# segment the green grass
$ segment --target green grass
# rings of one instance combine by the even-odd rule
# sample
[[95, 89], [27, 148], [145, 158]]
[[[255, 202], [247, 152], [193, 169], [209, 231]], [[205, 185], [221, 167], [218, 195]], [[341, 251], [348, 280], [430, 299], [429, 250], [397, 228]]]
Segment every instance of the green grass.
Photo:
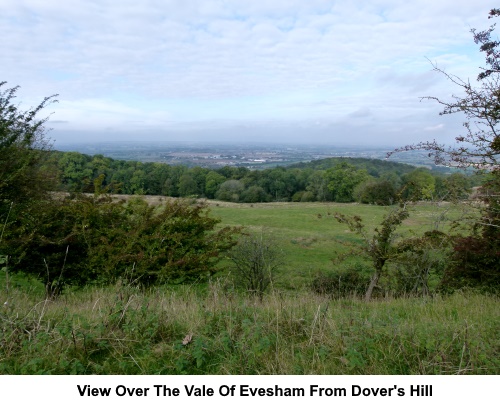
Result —
[[[105, 287], [89, 286], [79, 290], [69, 290], [55, 301], [44, 300], [44, 287], [39, 281], [19, 275], [10, 275], [7, 286], [5, 274], [0, 275], [0, 373], [6, 374], [500, 374], [500, 307], [498, 297], [465, 290], [446, 296], [379, 298], [369, 303], [355, 297], [340, 299], [314, 294], [309, 287], [312, 277], [319, 271], [329, 272], [335, 267], [331, 259], [346, 247], [340, 242], [359, 243], [359, 237], [331, 218], [334, 212], [361, 216], [370, 230], [379, 223], [389, 208], [359, 205], [286, 203], [243, 205], [213, 203], [212, 213], [222, 219], [222, 225], [244, 225], [248, 230], [270, 232], [279, 240], [288, 260], [277, 281], [261, 300], [234, 289], [228, 272], [222, 272], [207, 285], [161, 286], [146, 291], [126, 284]], [[400, 233], [417, 235], [434, 228], [448, 226], [439, 216], [459, 217], [463, 213], [460, 207], [440, 207], [428, 204], [416, 206]]]
[[[249, 204], [212, 203], [210, 208], [214, 216], [221, 218], [223, 225], [242, 225], [250, 232], [262, 232], [272, 234], [285, 253], [286, 261], [282, 269], [277, 275], [277, 286], [287, 289], [304, 288], [315, 274], [331, 272], [334, 268], [333, 261], [341, 254], [350, 251], [349, 244], [361, 244], [361, 238], [349, 230], [347, 226], [339, 223], [332, 216], [336, 211], [346, 215], [360, 215], [369, 233], [379, 224], [383, 218], [393, 207], [387, 207], [353, 204], [323, 203], [283, 203]], [[411, 215], [403, 224], [397, 233], [403, 236], [420, 235], [432, 229], [444, 229], [449, 227], [449, 220], [462, 217], [469, 207], [426, 203], [409, 207]], [[362, 261], [354, 256], [347, 263]]]
[[[221, 281], [208, 284], [203, 290], [186, 286], [174, 289], [163, 287], [144, 292], [126, 285], [69, 292], [55, 301], [46, 301], [35, 294], [17, 290], [9, 297], [9, 304], [0, 309], [0, 373], [9, 374], [498, 374], [500, 370], [499, 342], [500, 310], [498, 298], [470, 293], [456, 294], [452, 296], [428, 298], [384, 299], [368, 303], [355, 299], [333, 300], [304, 291], [292, 293], [272, 290], [262, 301], [227, 290]], [[182, 343], [190, 335], [189, 344]]]

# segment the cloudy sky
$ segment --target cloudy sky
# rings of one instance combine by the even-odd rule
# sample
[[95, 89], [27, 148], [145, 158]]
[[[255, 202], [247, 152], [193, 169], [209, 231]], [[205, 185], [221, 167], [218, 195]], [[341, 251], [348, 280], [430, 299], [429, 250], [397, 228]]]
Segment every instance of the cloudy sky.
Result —
[[45, 96], [58, 93], [59, 103], [49, 106], [51, 137], [57, 143], [129, 140], [136, 141], [259, 141], [370, 145], [399, 145], [412, 141], [436, 139], [447, 143], [461, 130], [461, 117], [440, 117], [438, 104], [418, 98], [431, 95], [446, 98], [459, 91], [441, 75], [432, 71], [431, 61], [452, 74], [474, 81], [484, 58], [472, 40], [470, 28], [484, 29], [489, 26], [488, 11], [498, 5], [493, 1], [443, 0], [122, 0], [118, 2], [109, 0], [0, 0], [0, 37], [2, 42], [0, 81], [8, 81], [7, 88], [20, 84], [19, 101], [26, 107], [34, 106]]

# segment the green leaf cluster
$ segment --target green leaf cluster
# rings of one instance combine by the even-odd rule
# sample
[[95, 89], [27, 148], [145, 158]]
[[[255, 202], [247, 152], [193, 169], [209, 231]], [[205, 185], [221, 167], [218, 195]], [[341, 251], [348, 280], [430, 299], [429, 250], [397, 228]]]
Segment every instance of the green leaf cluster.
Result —
[[79, 194], [59, 200], [41, 203], [27, 215], [12, 225], [3, 244], [11, 253], [13, 270], [33, 274], [45, 281], [49, 295], [58, 294], [67, 285], [83, 286], [89, 283], [110, 283], [122, 278], [141, 285], [150, 285], [161, 282], [178, 283], [203, 279], [214, 273], [216, 264], [221, 258], [221, 253], [231, 248], [234, 244], [233, 237], [240, 230], [228, 227], [216, 230], [219, 220], [211, 217], [203, 204], [193, 204], [185, 200], [171, 200], [155, 208], [139, 198], [126, 203], [113, 201], [110, 197], [102, 195], [91, 196]]

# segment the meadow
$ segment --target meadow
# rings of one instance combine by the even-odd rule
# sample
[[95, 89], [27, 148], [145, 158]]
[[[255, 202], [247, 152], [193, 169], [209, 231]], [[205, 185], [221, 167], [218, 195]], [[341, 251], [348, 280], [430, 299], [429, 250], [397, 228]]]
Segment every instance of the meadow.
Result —
[[[277, 203], [244, 205], [210, 201], [211, 214], [222, 219], [221, 225], [242, 225], [249, 231], [271, 233], [284, 252], [286, 261], [262, 299], [233, 288], [229, 261], [221, 263], [222, 269], [209, 283], [141, 288], [123, 280], [110, 287], [92, 286], [71, 290], [54, 300], [45, 300], [43, 284], [27, 276], [3, 274], [0, 283], [0, 373], [9, 374], [498, 374], [500, 370], [500, 309], [498, 297], [465, 290], [448, 295], [435, 294], [422, 297], [380, 297], [368, 303], [355, 296], [341, 298], [313, 293], [309, 284], [316, 273], [330, 271], [340, 264], [332, 260], [352, 244], [360, 243], [360, 237], [332, 218], [334, 212], [361, 216], [369, 229], [375, 228], [390, 208], [355, 204]], [[447, 219], [462, 217], [466, 209], [462, 206], [423, 204], [412, 207], [412, 213], [398, 231], [403, 235], [416, 235], [428, 230], [450, 226]]]
[[[221, 225], [242, 226], [249, 232], [272, 235], [283, 251], [285, 258], [282, 269], [277, 274], [276, 282], [279, 287], [289, 289], [306, 288], [315, 274], [331, 272], [335, 267], [342, 266], [338, 259], [343, 254], [355, 253], [345, 260], [344, 265], [356, 263], [364, 263], [369, 267], [365, 259], [356, 256], [353, 246], [360, 246], [362, 242], [360, 236], [349, 230], [347, 226], [336, 221], [332, 215], [337, 212], [351, 216], [357, 215], [362, 218], [369, 235], [380, 224], [384, 216], [396, 208], [362, 204], [322, 203], [289, 203], [241, 204], [207, 201], [214, 216], [221, 218]], [[410, 215], [396, 232], [397, 237], [421, 236], [425, 231], [438, 230], [449, 230], [452, 222], [461, 219], [463, 224], [474, 212], [475, 208], [468, 204], [430, 203], [419, 203], [408, 207]]]

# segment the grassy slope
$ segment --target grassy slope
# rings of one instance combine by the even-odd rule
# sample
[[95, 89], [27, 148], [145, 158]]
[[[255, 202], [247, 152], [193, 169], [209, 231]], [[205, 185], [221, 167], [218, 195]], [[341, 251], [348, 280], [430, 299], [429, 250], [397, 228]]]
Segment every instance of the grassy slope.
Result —
[[[362, 216], [371, 228], [379, 223], [387, 208], [368, 206], [331, 204], [289, 204], [239, 205], [214, 203], [212, 213], [221, 217], [223, 224], [243, 225], [258, 231], [264, 226], [281, 240], [290, 260], [281, 274], [280, 289], [278, 284], [261, 302], [227, 289], [222, 278], [206, 286], [159, 287], [150, 291], [142, 291], [127, 285], [118, 285], [105, 288], [89, 287], [83, 290], [71, 292], [52, 302], [43, 300], [43, 289], [39, 283], [15, 277], [6, 291], [4, 278], [0, 279], [0, 303], [9, 302], [0, 308], [0, 373], [19, 374], [52, 373], [113, 374], [254, 374], [496, 374], [500, 372], [500, 342], [498, 336], [500, 325], [500, 307], [497, 297], [466, 293], [446, 297], [378, 300], [368, 304], [354, 299], [333, 300], [313, 294], [306, 289], [310, 273], [333, 268], [330, 259], [339, 247], [338, 239], [356, 240], [355, 236], [327, 215], [335, 211]], [[434, 225], [444, 207], [418, 206], [401, 231], [421, 233]], [[183, 346], [185, 335], [191, 335], [191, 342]], [[459, 209], [454, 208], [449, 215], [460, 215]]]
[[[220, 217], [223, 225], [244, 225], [248, 231], [270, 233], [279, 241], [286, 255], [286, 263], [278, 280], [279, 286], [286, 288], [302, 287], [311, 280], [311, 276], [319, 272], [327, 272], [333, 269], [332, 259], [338, 256], [338, 253], [348, 251], [343, 243], [360, 243], [360, 238], [349, 230], [346, 226], [337, 222], [331, 215], [336, 212], [348, 215], [357, 215], [361, 217], [369, 231], [373, 230], [393, 207], [387, 207], [353, 204], [323, 203], [281, 203], [251, 204], [211, 203], [210, 207], [214, 216]], [[463, 214], [464, 207], [432, 204], [428, 203], [410, 207], [411, 214], [398, 231], [401, 235], [419, 235], [426, 231], [447, 226], [444, 218], [456, 218]]]

